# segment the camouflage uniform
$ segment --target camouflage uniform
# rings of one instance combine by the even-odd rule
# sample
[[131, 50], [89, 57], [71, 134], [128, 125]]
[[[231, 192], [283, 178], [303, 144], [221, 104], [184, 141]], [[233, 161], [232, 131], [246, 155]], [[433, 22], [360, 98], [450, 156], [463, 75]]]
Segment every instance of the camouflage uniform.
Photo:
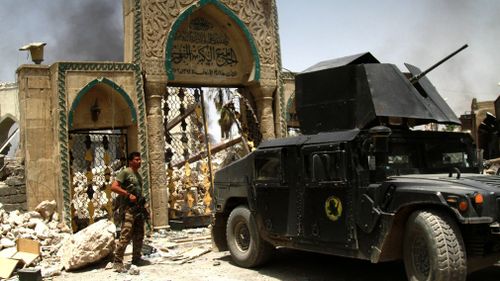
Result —
[[[123, 215], [122, 217], [122, 223], [119, 241], [115, 250], [114, 259], [114, 264], [123, 264], [123, 258], [125, 250], [132, 239], [133, 247], [132, 261], [137, 260], [141, 258], [141, 253], [144, 235], [144, 219], [128, 200], [128, 198], [120, 198], [126, 200], [120, 200], [120, 208]], [[141, 194], [142, 180], [141, 176], [137, 173], [134, 173], [131, 168], [125, 168], [116, 178], [122, 188], [133, 194]]]

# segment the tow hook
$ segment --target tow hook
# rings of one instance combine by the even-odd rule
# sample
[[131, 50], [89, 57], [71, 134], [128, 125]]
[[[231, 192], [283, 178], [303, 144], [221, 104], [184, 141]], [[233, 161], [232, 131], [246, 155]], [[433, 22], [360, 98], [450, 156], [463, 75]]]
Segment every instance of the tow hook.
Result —
[[497, 222], [493, 222], [495, 223], [490, 224], [490, 229], [492, 234], [498, 234], [496, 235], [500, 234], [500, 224]]

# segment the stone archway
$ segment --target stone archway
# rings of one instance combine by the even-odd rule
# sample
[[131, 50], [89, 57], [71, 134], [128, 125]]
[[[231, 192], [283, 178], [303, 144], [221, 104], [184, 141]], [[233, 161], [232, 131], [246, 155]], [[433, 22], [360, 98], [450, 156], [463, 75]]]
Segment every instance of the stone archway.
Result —
[[79, 92], [72, 104], [68, 116], [69, 130], [93, 129], [104, 128], [128, 127], [137, 122], [137, 113], [130, 97], [124, 90], [115, 83], [107, 78], [101, 77], [90, 82], [84, 87]]
[[4, 142], [7, 138], [8, 137], [8, 133], [10, 129], [17, 121], [15, 117], [10, 114], [7, 114], [0, 118], [0, 144]]
[[106, 78], [99, 78], [90, 82], [80, 90], [73, 101], [68, 115], [69, 131], [70, 172], [71, 182], [70, 192], [71, 220], [73, 231], [77, 231], [102, 218], [114, 219], [117, 215], [113, 207], [113, 201], [116, 196], [111, 192], [110, 187], [116, 175], [126, 164], [126, 159], [128, 152], [128, 143], [137, 141], [137, 114], [130, 97], [124, 90], [112, 81]]
[[244, 89], [248, 99], [252, 100], [259, 118], [262, 134], [265, 139], [276, 137], [276, 129], [280, 127], [275, 125], [275, 116], [281, 116], [275, 112], [278, 103], [275, 99], [278, 81], [269, 77], [261, 77], [261, 61], [256, 42], [250, 31], [240, 17], [219, 0], [206, 0], [190, 6], [178, 16], [170, 29], [166, 44], [165, 59], [165, 67], [169, 85], [195, 86], [236, 87]]
[[0, 154], [3, 154], [13, 156], [17, 147], [12, 147], [13, 142], [19, 144], [18, 127], [18, 122], [14, 116], [10, 114], [5, 114], [0, 120]]
[[125, 52], [124, 60], [140, 65], [144, 78], [147, 113], [148, 140], [152, 198], [152, 207], [155, 227], [160, 228], [168, 225], [168, 218], [166, 214], [168, 195], [165, 165], [165, 133], [162, 110], [162, 98], [166, 93], [167, 86], [191, 88], [208, 87], [242, 89], [241, 93], [248, 98], [258, 119], [261, 135], [266, 139], [282, 136], [285, 127], [279, 44], [276, 4], [275, 0], [266, 1], [254, 0], [243, 1], [223, 0], [124, 0]]
[[[165, 70], [168, 77], [167, 81], [168, 91], [163, 92], [164, 102], [164, 120], [165, 136], [169, 167], [167, 174], [179, 173], [203, 175], [194, 178], [205, 178], [201, 181], [191, 180], [184, 181], [180, 188], [170, 188], [169, 219], [179, 219], [179, 216], [198, 217], [195, 221], [203, 221], [202, 217], [210, 210], [210, 187], [211, 172], [201, 168], [206, 164], [214, 169], [209, 158], [222, 147], [229, 148], [228, 144], [235, 146], [243, 145], [248, 152], [248, 143], [251, 130], [247, 130], [237, 139], [210, 144], [210, 150], [204, 142], [210, 138], [207, 131], [203, 137], [197, 137], [191, 121], [198, 119], [187, 115], [196, 104], [206, 104], [210, 103], [206, 96], [208, 91], [224, 88], [234, 88], [230, 100], [240, 101], [242, 106], [237, 105], [239, 113], [235, 111], [229, 114], [236, 118], [235, 122], [242, 122], [246, 130], [250, 126], [259, 128], [259, 122], [248, 118], [248, 113], [258, 112], [254, 93], [260, 91], [260, 59], [254, 39], [245, 25], [235, 13], [219, 1], [201, 1], [197, 4], [190, 6], [177, 17], [170, 29], [165, 48]], [[219, 105], [228, 109], [219, 112], [230, 112], [229, 106], [236, 103], [221, 99]], [[187, 198], [193, 191], [197, 190], [194, 204]], [[252, 143], [258, 145], [261, 135], [257, 138], [252, 133]], [[173, 177], [169, 177], [169, 187], [175, 186]], [[185, 119], [174, 127], [174, 121], [182, 117]], [[240, 95], [236, 94], [235, 87], [239, 89]], [[200, 154], [208, 157], [198, 158]], [[193, 170], [187, 167], [188, 162]], [[199, 170], [193, 171], [197, 166]], [[197, 94], [202, 96], [196, 98]]]
[[180, 14], [172, 26], [166, 43], [165, 60], [166, 71], [169, 83], [211, 86], [226, 86], [231, 85], [235, 86], [246, 85], [260, 80], [260, 61], [254, 39], [242, 21], [228, 8], [218, 1], [200, 1], [199, 5], [192, 5]]

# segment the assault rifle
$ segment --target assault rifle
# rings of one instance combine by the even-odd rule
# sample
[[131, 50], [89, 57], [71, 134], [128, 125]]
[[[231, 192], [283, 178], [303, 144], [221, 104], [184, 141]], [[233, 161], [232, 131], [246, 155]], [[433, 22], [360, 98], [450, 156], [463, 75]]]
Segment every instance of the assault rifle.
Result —
[[146, 199], [140, 192], [136, 192], [134, 188], [130, 188], [132, 187], [132, 185], [127, 189], [131, 191], [130, 193], [136, 197], [136, 202], [131, 202], [129, 199], [129, 205], [135, 215], [135, 218], [142, 218], [146, 223], [149, 231], [150, 229], [151, 231], [150, 219], [150, 215]]

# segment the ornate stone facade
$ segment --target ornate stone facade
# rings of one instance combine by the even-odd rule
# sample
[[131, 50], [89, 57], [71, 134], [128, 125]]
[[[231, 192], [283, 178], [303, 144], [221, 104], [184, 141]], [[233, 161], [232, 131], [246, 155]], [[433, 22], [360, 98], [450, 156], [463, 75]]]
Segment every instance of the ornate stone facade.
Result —
[[[95, 63], [73, 62], [61, 62], [50, 65], [23, 65], [18, 70], [22, 157], [26, 166], [27, 207], [32, 210], [41, 200], [56, 199], [59, 211], [68, 225], [74, 223], [75, 167], [82, 168], [78, 173], [81, 180], [78, 192], [85, 197], [84, 208], [88, 198], [90, 219], [104, 204], [92, 204], [96, 197], [111, 196], [107, 187], [112, 180], [111, 163], [124, 155], [121, 149], [140, 150], [144, 163], [142, 171], [146, 196], [151, 198], [154, 228], [168, 227], [168, 194], [165, 165], [164, 126], [161, 108], [167, 86], [200, 87], [206, 86], [239, 88], [246, 93], [253, 108], [252, 112], [257, 112], [263, 138], [272, 138], [282, 135], [284, 122], [279, 43], [275, 0], [123, 0], [125, 34], [124, 43], [125, 62]], [[91, 136], [96, 130], [105, 131], [97, 138]], [[74, 152], [76, 139], [78, 139], [79, 152]], [[80, 158], [77, 165], [74, 160], [76, 153]], [[109, 141], [113, 133], [116, 143]], [[124, 113], [117, 117], [114, 112]]]
[[[139, 150], [145, 162], [148, 162], [148, 151], [146, 119], [146, 108], [140, 69], [137, 65], [126, 63], [66, 63], [56, 63], [50, 67], [43, 65], [23, 65], [18, 69], [20, 113], [21, 150], [26, 169], [26, 184], [27, 206], [30, 211], [42, 201], [56, 199], [58, 208], [67, 224], [71, 225], [75, 207], [73, 203], [74, 185], [74, 167], [75, 153], [71, 154], [72, 145], [71, 132], [84, 130], [89, 135], [94, 131], [99, 129], [112, 130], [119, 128], [125, 131], [128, 151]], [[98, 165], [94, 157], [98, 154], [95, 143], [88, 146], [89, 150], [82, 161], [90, 164], [85, 176], [88, 181], [94, 181], [98, 173], [95, 169]], [[145, 165], [141, 171], [144, 181], [145, 196], [149, 197], [150, 177], [149, 166]], [[96, 100], [100, 100], [102, 118], [94, 120], [90, 117], [89, 111]], [[109, 115], [112, 110], [130, 117], [125, 123], [120, 115], [113, 118]], [[94, 187], [84, 186], [90, 195], [102, 188], [102, 183]], [[107, 102], [111, 102], [111, 106], [105, 106]], [[90, 101], [88, 96], [94, 95]], [[133, 113], [126, 113], [130, 109]], [[89, 195], [90, 202], [93, 196]], [[90, 192], [90, 187], [95, 190]]]
[[165, 82], [166, 76], [165, 67], [165, 55], [167, 38], [172, 27], [177, 20], [183, 20], [181, 17], [183, 12], [194, 5], [199, 7], [209, 4], [215, 5], [227, 13], [233, 13], [244, 24], [255, 43], [257, 47], [260, 63], [274, 68], [278, 67], [277, 57], [279, 56], [278, 44], [276, 40], [277, 36], [277, 20], [274, 10], [275, 2], [267, 0], [250, 0], [246, 1], [234, 0], [211, 1], [209, 0], [202, 1], [184, 0], [143, 0], [141, 3], [142, 14], [137, 14], [142, 20], [142, 28], [143, 40], [140, 44], [142, 48], [142, 58], [140, 59], [147, 74], [153, 77], [162, 77]]
[[[246, 88], [256, 106], [262, 134], [265, 139], [284, 135], [285, 130], [282, 80], [280, 79], [281, 69], [276, 7], [274, 0], [151, 0], [124, 0], [125, 42], [125, 60], [140, 65], [145, 78], [146, 104], [156, 107], [158, 103], [158, 97], [164, 95], [167, 85], [231, 87]], [[149, 133], [150, 155], [156, 155], [150, 159], [151, 175], [165, 175], [163, 157], [161, 136], [165, 133], [161, 125], [161, 116], [156, 109], [148, 110], [148, 130], [155, 133]], [[168, 208], [164, 202], [166, 184], [163, 177], [155, 176], [151, 181], [154, 214], [157, 218], [155, 226], [161, 226], [168, 223], [168, 218], [161, 213]]]

